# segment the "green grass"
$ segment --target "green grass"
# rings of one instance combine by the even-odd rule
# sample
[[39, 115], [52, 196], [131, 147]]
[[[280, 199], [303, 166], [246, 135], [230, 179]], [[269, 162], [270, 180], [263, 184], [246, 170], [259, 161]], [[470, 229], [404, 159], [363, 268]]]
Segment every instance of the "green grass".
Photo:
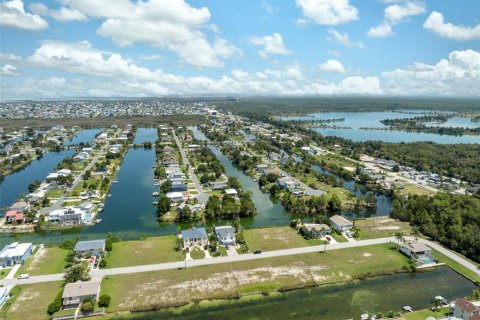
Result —
[[0, 279], [4, 279], [9, 273], [11, 269], [11, 268], [6, 269], [2, 268], [0, 272]]
[[113, 250], [107, 254], [107, 268], [152, 264], [184, 260], [184, 256], [182, 252], [175, 251], [176, 243], [176, 236], [162, 236], [160, 237], [154, 237], [143, 240], [119, 242], [113, 244]]
[[308, 244], [306, 240], [289, 227], [274, 227], [270, 228], [260, 228], [244, 230], [244, 238], [251, 252], [257, 250], [268, 251], [291, 248], [307, 246]]
[[102, 283], [102, 294], [108, 294], [113, 298], [108, 311], [129, 310], [133, 308], [143, 308], [166, 307], [194, 301], [219, 299], [238, 295], [238, 291], [245, 292], [252, 292], [260, 289], [281, 288], [315, 283], [320, 284], [344, 281], [375, 274], [398, 271], [408, 266], [408, 260], [396, 250], [392, 250], [388, 244], [377, 245], [329, 251], [325, 253], [311, 253], [229, 263], [192, 267], [185, 269], [166, 270], [104, 277]]
[[407, 320], [424, 320], [429, 317], [433, 317], [437, 319], [442, 318], [448, 316], [448, 307], [441, 309], [437, 311], [433, 311], [430, 309], [426, 309], [420, 310], [405, 314], [404, 317]]
[[17, 274], [27, 273], [31, 275], [41, 275], [61, 273], [64, 271], [65, 258], [69, 250], [62, 249], [57, 247], [45, 247], [42, 252], [40, 248], [35, 255], [30, 257], [26, 260], [24, 265], [18, 270]]
[[64, 192], [64, 190], [49, 190], [46, 192], [46, 196], [49, 198], [58, 198], [62, 196]]
[[386, 217], [381, 217], [377, 218], [359, 219], [355, 221], [355, 225], [359, 230], [359, 240], [371, 239], [378, 238], [389, 237], [394, 236], [395, 233], [400, 232], [406, 235], [411, 234], [412, 229], [408, 222], [403, 222]]
[[440, 261], [438, 262], [444, 263], [454, 270], [468, 278], [473, 281], [480, 283], [480, 276], [479, 276], [475, 273], [474, 272], [455, 261], [439, 252], [439, 251], [432, 249], [432, 253], [434, 257], [435, 257]]
[[204, 259], [205, 257], [205, 252], [202, 250], [198, 248], [194, 248], [190, 253], [191, 258], [194, 259]]
[[[47, 310], [48, 306], [54, 299], [61, 287], [62, 282], [45, 282], [42, 283], [23, 285], [21, 291], [8, 309], [4, 318], [6, 320], [41, 320], [48, 319]], [[2, 312], [7, 311], [2, 308]]]
[[348, 241], [343, 235], [335, 233], [336, 232], [332, 232], [330, 236], [338, 242], [340, 243], [342, 242], [346, 242]]

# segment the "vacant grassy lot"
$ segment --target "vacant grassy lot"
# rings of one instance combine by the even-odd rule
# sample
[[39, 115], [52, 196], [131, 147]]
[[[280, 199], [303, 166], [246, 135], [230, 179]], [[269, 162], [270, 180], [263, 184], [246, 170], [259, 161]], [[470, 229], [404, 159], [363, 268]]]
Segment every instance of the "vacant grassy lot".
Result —
[[35, 255], [28, 258], [23, 266], [18, 270], [17, 274], [27, 273], [31, 275], [42, 275], [60, 273], [64, 271], [65, 258], [68, 252], [69, 251], [56, 247], [47, 247], [43, 249], [39, 249]]
[[306, 284], [317, 284], [348, 280], [367, 274], [391, 272], [399, 270], [408, 265], [407, 258], [385, 244], [379, 245], [331, 251], [324, 253], [314, 253], [246, 261], [242, 262], [217, 264], [178, 270], [168, 270], [104, 277], [102, 284], [102, 293], [111, 295], [112, 301], [108, 311], [125, 310], [158, 306], [164, 307], [199, 300], [224, 298], [228, 296], [237, 296], [239, 291], [244, 292], [255, 292], [259, 290], [269, 290]]
[[176, 236], [162, 236], [160, 237], [154, 237], [143, 240], [119, 242], [113, 244], [113, 250], [107, 254], [107, 267], [111, 268], [116, 267], [121, 267], [169, 262], [183, 260], [184, 256], [182, 252], [175, 251], [176, 243]]
[[245, 240], [251, 252], [257, 250], [268, 251], [291, 248], [300, 247], [309, 245], [306, 240], [289, 227], [275, 227], [273, 228], [261, 228], [244, 230], [244, 234]]
[[402, 195], [410, 194], [413, 195], [433, 195], [433, 192], [430, 191], [424, 188], [407, 183], [405, 183], [405, 188], [403, 189], [399, 189], [399, 194]]
[[62, 282], [47, 282], [35, 284], [23, 285], [21, 292], [14, 302], [10, 307], [6, 313], [5, 320], [41, 320], [48, 319], [47, 310], [48, 306], [54, 299], [61, 287]]
[[355, 221], [355, 226], [360, 229], [360, 233], [359, 239], [362, 240], [367, 239], [387, 237], [394, 236], [394, 233], [401, 232], [405, 235], [411, 234], [411, 227], [408, 222], [403, 222], [386, 217], [379, 217], [377, 218], [360, 219]]

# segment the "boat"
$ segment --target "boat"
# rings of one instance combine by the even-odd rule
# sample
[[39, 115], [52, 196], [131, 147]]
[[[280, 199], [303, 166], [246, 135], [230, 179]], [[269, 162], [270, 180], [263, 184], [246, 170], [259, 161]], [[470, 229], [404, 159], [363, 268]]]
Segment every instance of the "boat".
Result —
[[159, 196], [159, 192], [153, 192], [152, 195], [153, 196], [155, 197]]
[[114, 180], [111, 182], [116, 183], [118, 182], [118, 180]]
[[109, 197], [109, 198], [113, 196], [110, 194], [108, 194], [107, 197]]
[[153, 205], [157, 205], [158, 203], [158, 201], [153, 201]]
[[103, 220], [101, 219], [97, 219], [96, 218], [95, 223], [99, 223]]

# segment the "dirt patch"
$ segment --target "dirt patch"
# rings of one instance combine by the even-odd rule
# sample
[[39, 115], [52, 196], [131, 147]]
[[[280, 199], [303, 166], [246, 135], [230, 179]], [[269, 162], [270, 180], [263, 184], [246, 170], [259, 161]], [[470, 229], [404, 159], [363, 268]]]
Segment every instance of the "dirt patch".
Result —
[[38, 265], [48, 258], [44, 247], [41, 247], [37, 252], [33, 258], [32, 262], [30, 264], [29, 269], [34, 270], [38, 268]]

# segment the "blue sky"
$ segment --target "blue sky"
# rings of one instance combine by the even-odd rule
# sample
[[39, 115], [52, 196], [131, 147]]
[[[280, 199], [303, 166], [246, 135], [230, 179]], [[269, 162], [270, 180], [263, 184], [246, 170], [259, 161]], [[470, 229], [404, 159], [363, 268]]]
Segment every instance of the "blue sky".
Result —
[[0, 45], [1, 99], [131, 96], [196, 95], [382, 95], [480, 97], [480, 0], [465, 0], [422, 1], [416, 0], [278, 0], [274, 1], [156, 0], [131, 1], [127, 0], [63, 0], [35, 1], [7, 0], [1, 2], [1, 34]]

